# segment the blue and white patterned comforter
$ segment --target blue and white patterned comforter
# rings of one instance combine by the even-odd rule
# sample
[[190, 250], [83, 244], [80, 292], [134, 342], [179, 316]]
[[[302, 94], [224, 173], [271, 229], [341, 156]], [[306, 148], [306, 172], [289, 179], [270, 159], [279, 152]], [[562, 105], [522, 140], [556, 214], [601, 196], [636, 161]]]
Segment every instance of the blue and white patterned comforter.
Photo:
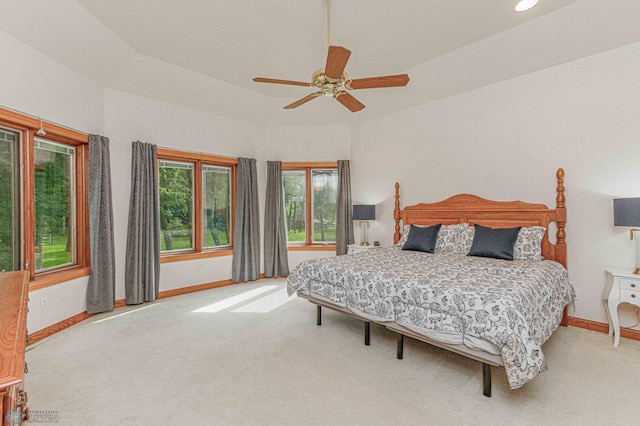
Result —
[[418, 332], [456, 333], [490, 342], [500, 350], [511, 389], [518, 388], [548, 367], [540, 347], [560, 324], [564, 308], [570, 301], [574, 293], [565, 268], [555, 261], [509, 261], [447, 253], [431, 254], [404, 250], [394, 247], [366, 251], [358, 254], [308, 260], [301, 263], [290, 273], [287, 282], [289, 295], [298, 291], [328, 300], [375, 321], [392, 321]]

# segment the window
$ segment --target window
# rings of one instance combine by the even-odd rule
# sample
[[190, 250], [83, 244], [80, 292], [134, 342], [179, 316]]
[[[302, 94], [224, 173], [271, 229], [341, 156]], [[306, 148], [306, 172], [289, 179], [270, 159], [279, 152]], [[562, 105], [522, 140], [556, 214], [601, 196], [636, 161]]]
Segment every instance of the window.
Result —
[[34, 143], [34, 170], [35, 230], [34, 234], [35, 256], [35, 268], [36, 272], [74, 264], [76, 260], [76, 246], [75, 231], [76, 227], [75, 190], [75, 148], [37, 138]]
[[232, 254], [232, 230], [234, 203], [235, 172], [237, 163], [237, 159], [201, 154], [196, 154], [165, 149], [157, 149], [158, 161], [159, 199], [161, 238], [161, 253], [163, 262], [187, 260], [193, 258]]
[[203, 192], [202, 196], [203, 222], [203, 248], [210, 248], [231, 246], [231, 224], [232, 212], [231, 208], [232, 202], [231, 192], [232, 170], [230, 167], [224, 167], [208, 165], [203, 165], [202, 172], [202, 180]]
[[20, 226], [21, 222], [20, 211], [19, 151], [20, 133], [6, 129], [0, 128], [0, 271], [11, 271], [20, 269]]
[[167, 252], [179, 250], [194, 250], [193, 231], [193, 180], [194, 164], [168, 161], [159, 161], [159, 197], [161, 241], [161, 252]]
[[311, 170], [312, 198], [312, 229], [313, 243], [325, 243], [330, 242], [335, 244], [336, 240], [336, 212], [337, 190], [338, 177], [337, 170]]
[[287, 241], [291, 249], [295, 246], [318, 246], [335, 245], [336, 237], [336, 210], [338, 175], [336, 163], [283, 163], [283, 171], [282, 175], [285, 210], [285, 223], [287, 231]]
[[287, 232], [287, 243], [306, 243], [306, 171], [302, 170], [296, 170], [292, 171], [282, 171], [285, 211], [285, 224]]
[[89, 274], [88, 214], [87, 185], [88, 136], [84, 134], [11, 111], [0, 108], [0, 270], [28, 270], [32, 280], [30, 291]]

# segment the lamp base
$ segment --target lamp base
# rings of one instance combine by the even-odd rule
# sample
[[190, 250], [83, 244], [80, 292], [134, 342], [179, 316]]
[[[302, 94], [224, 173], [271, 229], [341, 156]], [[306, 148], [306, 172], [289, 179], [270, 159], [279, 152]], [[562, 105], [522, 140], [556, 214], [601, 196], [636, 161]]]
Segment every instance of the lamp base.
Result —
[[368, 228], [370, 225], [368, 221], [361, 221], [360, 220], [359, 225], [361, 228], [361, 241], [360, 245], [363, 246], [368, 246], [370, 245], [368, 241]]
[[[361, 244], [359, 245], [364, 246], [370, 246], [370, 243], [368, 242], [361, 242]], [[636, 273], [640, 273], [640, 269], [639, 272]]]
[[640, 229], [631, 229], [631, 239], [636, 241], [635, 242], [636, 256], [634, 267], [635, 265], [635, 271], [634, 269], [633, 274], [640, 275]]

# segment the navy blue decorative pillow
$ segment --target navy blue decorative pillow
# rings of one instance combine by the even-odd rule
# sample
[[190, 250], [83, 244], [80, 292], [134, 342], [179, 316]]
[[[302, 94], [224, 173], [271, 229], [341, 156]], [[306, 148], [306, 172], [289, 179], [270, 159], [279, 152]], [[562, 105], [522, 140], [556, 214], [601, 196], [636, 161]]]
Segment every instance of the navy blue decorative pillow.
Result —
[[475, 224], [475, 233], [472, 245], [468, 255], [470, 256], [487, 257], [499, 259], [510, 260], [514, 260], [514, 246], [517, 239], [520, 227], [508, 228], [490, 228]]
[[420, 251], [430, 253], [434, 253], [438, 232], [442, 224], [438, 224], [436, 225], [426, 227], [411, 225], [407, 240], [402, 247], [402, 250]]

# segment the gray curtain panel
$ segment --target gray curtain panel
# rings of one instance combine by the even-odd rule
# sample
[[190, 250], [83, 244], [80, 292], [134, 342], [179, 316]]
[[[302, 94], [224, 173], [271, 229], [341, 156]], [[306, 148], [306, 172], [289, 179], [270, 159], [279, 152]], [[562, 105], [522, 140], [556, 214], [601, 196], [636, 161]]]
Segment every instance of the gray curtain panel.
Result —
[[348, 244], [353, 244], [354, 238], [352, 212], [351, 184], [350, 173], [350, 164], [349, 160], [338, 160], [338, 185], [337, 206], [336, 229], [336, 255], [342, 255], [347, 254]]
[[267, 161], [267, 177], [265, 211], [264, 250], [264, 273], [265, 277], [289, 276], [288, 260], [286, 242], [286, 234], [284, 214], [284, 207], [282, 183], [282, 163], [279, 161]]
[[233, 248], [232, 277], [233, 282], [244, 282], [258, 279], [260, 275], [260, 239], [259, 210], [256, 159], [238, 158], [236, 193], [236, 201]]
[[109, 138], [97, 135], [89, 135], [89, 179], [88, 188], [90, 239], [90, 254], [91, 266], [86, 297], [87, 313], [91, 314], [109, 311], [113, 310], [115, 299], [115, 258], [113, 224], [112, 195], [110, 165]]
[[159, 206], [157, 171], [156, 160], [156, 145], [136, 141], [132, 143], [132, 151], [131, 190], [126, 253], [125, 287], [127, 304], [138, 304], [148, 301], [154, 301], [157, 297], [159, 289], [160, 259]]

